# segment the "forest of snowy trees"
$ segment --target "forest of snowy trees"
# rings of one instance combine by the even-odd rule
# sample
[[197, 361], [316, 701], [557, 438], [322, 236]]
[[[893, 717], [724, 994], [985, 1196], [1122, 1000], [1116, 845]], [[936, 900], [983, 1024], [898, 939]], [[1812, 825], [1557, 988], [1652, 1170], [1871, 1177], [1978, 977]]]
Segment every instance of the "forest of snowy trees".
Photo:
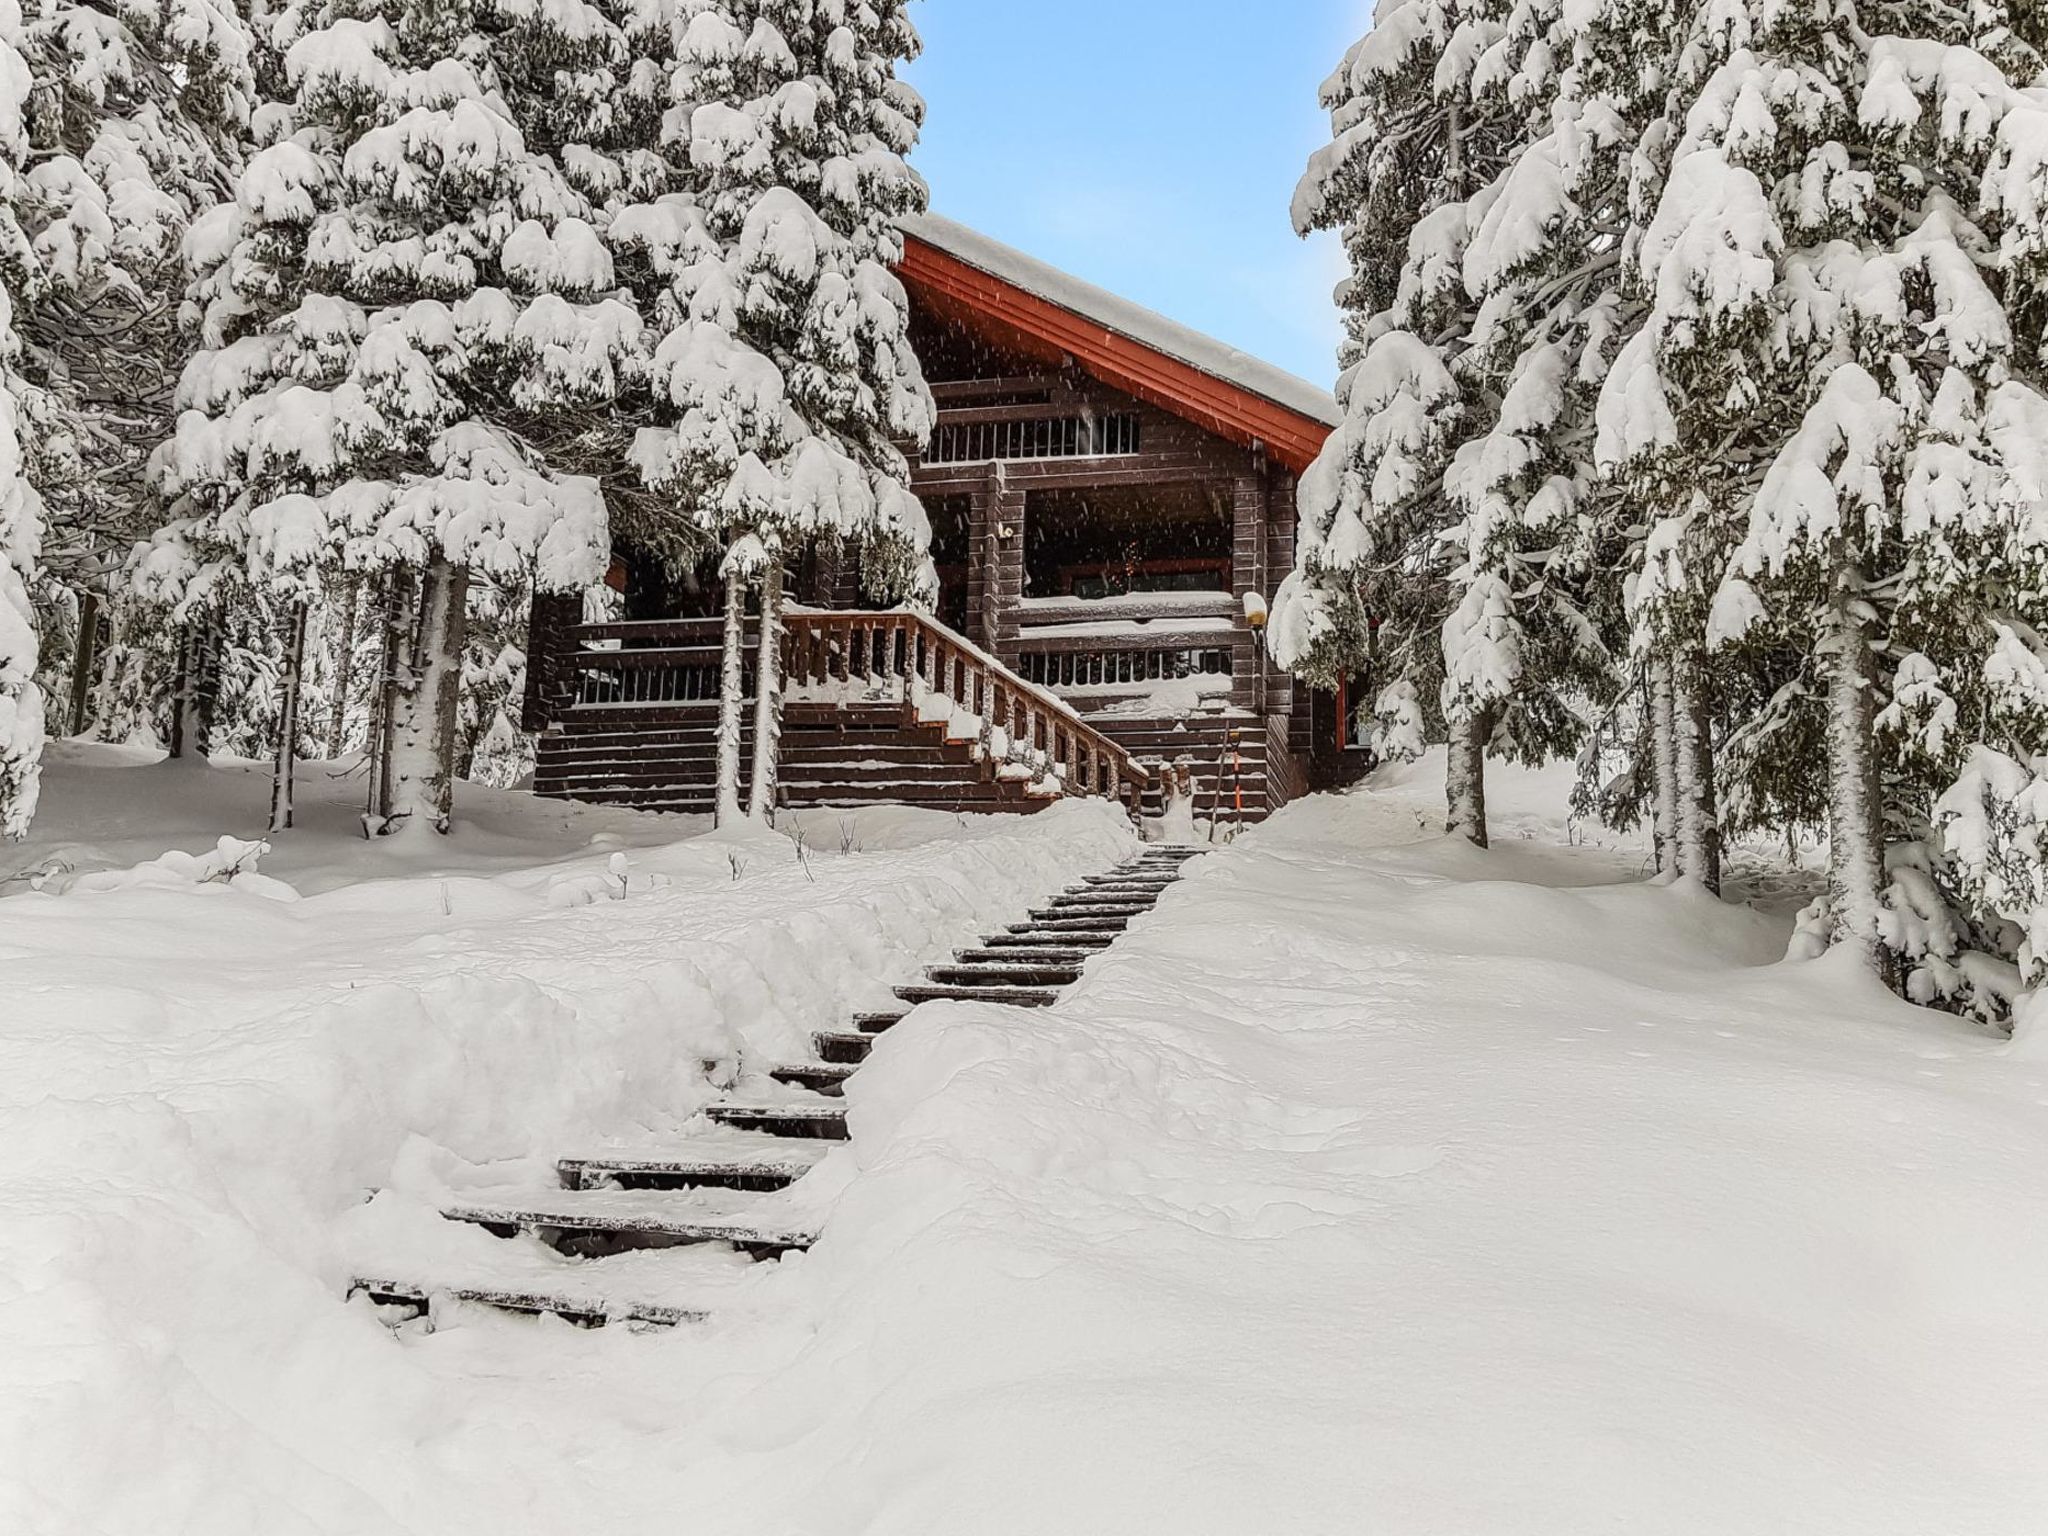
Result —
[[[46, 736], [72, 732], [277, 759], [276, 825], [288, 825], [295, 758], [363, 755], [371, 832], [446, 828], [458, 778], [518, 779], [525, 611], [536, 591], [602, 597], [613, 536], [727, 583], [720, 814], [761, 814], [773, 799], [776, 627], [784, 553], [816, 537], [855, 545], [867, 590], [888, 602], [925, 590], [929, 532], [902, 454], [934, 420], [892, 263], [925, 187], [907, 165], [924, 109], [895, 72], [920, 46], [900, 0], [46, 0], [0, 17], [0, 832], [27, 828]], [[2048, 969], [2048, 20], [2010, 0], [1389, 0], [1323, 91], [1335, 132], [1295, 195], [1299, 229], [1340, 231], [1349, 259], [1341, 426], [1302, 485], [1299, 563], [1272, 605], [1274, 652], [1310, 681], [1371, 688], [1373, 748], [1396, 759], [1446, 741], [1450, 829], [1486, 842], [1486, 762], [1578, 759], [1580, 815], [1651, 828], [1665, 870], [1718, 889], [1726, 840], [1826, 839], [1830, 885], [1801, 923], [1807, 947], [1847, 946], [1912, 999], [1997, 1018]], [[749, 610], [762, 613], [753, 783], [744, 783], [740, 650]]]
[[1341, 230], [1350, 260], [1344, 423], [1303, 485], [1299, 562], [1274, 609], [1276, 645], [1307, 676], [1365, 675], [1375, 690], [1373, 745], [1398, 758], [1445, 738], [1452, 825], [1485, 842], [1484, 761], [1578, 756], [1582, 810], [1622, 824], [1648, 818], [1665, 870], [1718, 887], [1723, 840], [1818, 832], [1829, 841], [1829, 890], [1801, 920], [1804, 943], [1849, 946], [1912, 999], [1995, 1017], [2048, 970], [2048, 20], [2006, 0], [1382, 0], [1374, 26], [1323, 89], [1335, 132], [1298, 189], [1297, 226]]
[[[892, 599], [914, 587], [930, 536], [897, 445], [929, 431], [931, 400], [907, 341], [897, 222], [926, 199], [907, 163], [923, 106], [894, 73], [919, 47], [903, 0], [36, 0], [0, 15], [0, 286], [0, 321], [0, 824], [19, 835], [35, 811], [40, 747], [52, 731], [159, 741], [176, 756], [277, 754], [276, 826], [288, 825], [294, 757], [366, 754], [372, 831], [446, 828], [457, 777], [518, 778], [525, 613], [535, 591], [601, 596], [614, 530], [686, 568], [723, 551], [735, 609], [759, 586], [772, 656], [780, 545], [819, 536], [857, 541], [869, 586]], [[735, 757], [740, 737], [735, 688], [725, 723]]]

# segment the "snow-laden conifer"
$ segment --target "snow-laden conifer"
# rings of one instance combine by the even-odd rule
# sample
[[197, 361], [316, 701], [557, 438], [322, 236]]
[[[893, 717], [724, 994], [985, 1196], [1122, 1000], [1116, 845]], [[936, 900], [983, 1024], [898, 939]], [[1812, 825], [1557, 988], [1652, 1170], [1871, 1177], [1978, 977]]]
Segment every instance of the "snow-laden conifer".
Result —
[[1709, 3], [1699, 11], [1681, 71], [1683, 129], [1637, 259], [1654, 296], [1652, 314], [1610, 377], [1607, 437], [1618, 453], [1695, 487], [1713, 518], [1735, 510], [1737, 538], [1715, 585], [1704, 638], [1712, 645], [1787, 652], [1803, 677], [1795, 697], [1825, 745], [1832, 884], [1820, 925], [1922, 1000], [1965, 995], [1974, 983], [1958, 952], [1977, 939], [1940, 898], [1951, 879], [1930, 844], [1933, 776], [1969, 749], [1955, 721], [1975, 718], [2002, 618], [2038, 599], [2038, 448], [2044, 422], [2037, 346], [2014, 321], [2037, 307], [2025, 253], [2040, 231], [2036, 109], [2014, 83], [2037, 77], [2041, 63], [1992, 4], [1961, 13], [1877, 4], [1787, 4], [1762, 8]]
[[1419, 712], [1444, 720], [1451, 740], [1448, 792], [1450, 828], [1485, 842], [1483, 767], [1524, 671], [1524, 633], [1513, 586], [1500, 579], [1495, 546], [1459, 492], [1479, 478], [1467, 448], [1489, 433], [1501, 407], [1469, 365], [1477, 308], [1465, 271], [1499, 232], [1487, 226], [1496, 180], [1530, 136], [1528, 101], [1550, 64], [1510, 27], [1510, 7], [1487, 0], [1390, 0], [1323, 89], [1334, 137], [1313, 159], [1295, 199], [1297, 228], [1341, 230], [1353, 273], [1338, 293], [1350, 333], [1337, 395], [1345, 418], [1301, 483], [1296, 568], [1276, 594], [1270, 635], [1279, 662], [1326, 687], [1363, 672], [1376, 688], [1374, 746], [1402, 753], [1420, 746]]
[[618, 293], [611, 254], [598, 229], [617, 183], [590, 145], [611, 135], [621, 112], [611, 98], [630, 51], [620, 24], [584, 0], [458, 4], [409, 0], [339, 0], [285, 9], [270, 40], [294, 99], [272, 122], [275, 139], [250, 159], [235, 202], [194, 229], [195, 311], [205, 348], [184, 372], [176, 437], [158, 455], [159, 486], [187, 515], [138, 561], [141, 580], [188, 610], [216, 603], [241, 580], [312, 593], [321, 575], [337, 569], [381, 575], [391, 605], [392, 663], [379, 815], [385, 830], [447, 825], [470, 585], [476, 578], [509, 587], [574, 592], [601, 579], [608, 559], [605, 502], [595, 479], [562, 471], [540, 444], [582, 413], [604, 410], [631, 386], [645, 330], [631, 297]]
[[916, 585], [930, 533], [899, 444], [924, 442], [933, 426], [933, 403], [907, 339], [908, 299], [890, 267], [901, 257], [900, 219], [925, 207], [924, 185], [904, 162], [922, 124], [922, 102], [894, 73], [920, 46], [903, 0], [682, 0], [675, 12], [678, 63], [666, 134], [669, 154], [688, 167], [687, 191], [624, 211], [611, 227], [612, 241], [663, 282], [653, 369], [657, 424], [641, 432], [633, 456], [648, 486], [674, 499], [683, 518], [725, 550], [726, 656], [721, 704], [718, 806], [721, 821], [737, 816], [743, 675], [734, 653], [742, 638], [744, 588], [758, 578], [764, 592], [757, 669], [756, 756], [749, 813], [762, 818], [772, 803], [778, 704], [782, 565], [810, 541], [858, 544], [866, 584], [877, 597], [900, 598]]

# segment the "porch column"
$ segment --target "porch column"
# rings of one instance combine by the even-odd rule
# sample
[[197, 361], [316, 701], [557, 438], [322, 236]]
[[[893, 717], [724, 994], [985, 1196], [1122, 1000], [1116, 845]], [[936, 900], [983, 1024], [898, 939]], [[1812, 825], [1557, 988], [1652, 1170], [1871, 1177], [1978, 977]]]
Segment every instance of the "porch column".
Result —
[[1002, 465], [997, 463], [973, 498], [970, 519], [971, 559], [969, 577], [970, 638], [1012, 668], [1018, 660], [1018, 606], [1023, 596], [1025, 491], [1010, 487]]
[[[1279, 585], [1293, 569], [1296, 520], [1296, 481], [1292, 474], [1284, 470], [1275, 470], [1268, 475], [1266, 580], [1270, 584], [1264, 595], [1270, 604]], [[1266, 708], [1269, 716], [1284, 717], [1294, 713], [1294, 678], [1267, 659], [1266, 664]]]
[[571, 659], [577, 643], [571, 631], [583, 621], [582, 597], [542, 593], [531, 598], [527, 647], [526, 692], [522, 714], [522, 727], [529, 732], [542, 732], [573, 702], [574, 686]]
[[1265, 665], [1259, 640], [1242, 621], [1242, 602], [1247, 593], [1258, 592], [1262, 598], [1271, 598], [1266, 589], [1266, 527], [1264, 474], [1257, 471], [1235, 477], [1230, 486], [1232, 534], [1232, 592], [1239, 605], [1233, 639], [1233, 705], [1257, 711], [1263, 707], [1262, 673]]

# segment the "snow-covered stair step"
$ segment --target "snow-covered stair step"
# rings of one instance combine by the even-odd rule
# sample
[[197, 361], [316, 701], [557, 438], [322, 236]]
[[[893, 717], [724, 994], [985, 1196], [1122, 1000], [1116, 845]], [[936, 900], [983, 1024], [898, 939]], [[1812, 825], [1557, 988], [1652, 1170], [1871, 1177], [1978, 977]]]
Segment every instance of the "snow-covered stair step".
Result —
[[806, 1088], [819, 1093], [834, 1096], [842, 1095], [845, 1082], [857, 1068], [850, 1065], [827, 1062], [791, 1064], [774, 1068], [769, 1075], [776, 1081], [792, 1086]]
[[661, 1325], [743, 1312], [769, 1304], [762, 1285], [776, 1269], [728, 1246], [702, 1244], [630, 1250], [597, 1260], [573, 1257], [535, 1240], [505, 1241], [472, 1224], [445, 1220], [433, 1207], [386, 1194], [344, 1216], [339, 1240], [357, 1278], [352, 1289], [409, 1313], [423, 1312], [430, 1298], [445, 1297], [522, 1313], [552, 1313], [580, 1323], [631, 1322]]
[[847, 1107], [843, 1104], [787, 1104], [783, 1105], [727, 1104], [710, 1106], [704, 1113], [714, 1124], [796, 1139], [847, 1140]]
[[989, 1002], [1021, 1007], [1036, 1008], [1052, 1006], [1057, 1000], [1057, 991], [1021, 987], [925, 984], [917, 984], [894, 988], [897, 997], [914, 1004], [933, 1001]]
[[907, 1015], [908, 1010], [892, 1010], [876, 1012], [865, 1012], [854, 1015], [853, 1022], [857, 1031], [870, 1035], [882, 1033], [900, 1023]]
[[1067, 928], [1054, 932], [1033, 924], [1023, 924], [1006, 933], [986, 936], [982, 942], [986, 948], [1025, 951], [1085, 949], [1094, 952], [1109, 948], [1123, 929], [1121, 925], [1113, 930]]
[[927, 971], [927, 981], [949, 985], [978, 985], [1064, 987], [1079, 980], [1082, 972], [1078, 963], [1058, 965], [1031, 959], [1023, 959], [967, 965], [935, 966]]
[[1077, 946], [1068, 947], [1003, 945], [995, 947], [967, 948], [955, 952], [956, 962], [962, 966], [1023, 964], [1080, 968], [1092, 957], [1095, 951]]
[[1124, 889], [1147, 892], [1163, 890], [1183, 877], [1177, 867], [1169, 871], [1112, 873], [1085, 877], [1081, 883], [1082, 887], [1092, 890], [1111, 890]]
[[637, 1190], [565, 1190], [452, 1201], [442, 1207], [442, 1216], [507, 1237], [529, 1233], [562, 1250], [595, 1256], [629, 1249], [700, 1243], [723, 1243], [760, 1258], [808, 1248], [814, 1236], [802, 1223], [768, 1205], [775, 1197], [722, 1189], [699, 1189], [683, 1192]]
[[527, 1290], [491, 1285], [424, 1285], [363, 1275], [354, 1281], [350, 1293], [364, 1295], [382, 1307], [397, 1308], [414, 1317], [429, 1315], [436, 1300], [441, 1298], [492, 1309], [535, 1316], [555, 1316], [584, 1328], [623, 1326], [643, 1328], [670, 1328], [708, 1320], [711, 1314], [652, 1303], [585, 1296], [570, 1292]]
[[829, 1150], [822, 1142], [802, 1143], [760, 1134], [719, 1128], [668, 1146], [610, 1149], [590, 1156], [565, 1158], [556, 1165], [564, 1189], [577, 1190], [605, 1188], [654, 1189], [717, 1187], [764, 1192], [785, 1188], [813, 1169]]
[[814, 1034], [813, 1040], [820, 1055], [825, 1061], [851, 1065], [857, 1065], [865, 1061], [872, 1049], [875, 1038], [873, 1034], [856, 1032], [831, 1031]]
[[1128, 916], [1089, 915], [1068, 917], [1045, 909], [1031, 912], [1029, 922], [1013, 925], [1009, 931], [1016, 933], [1091, 933], [1120, 934], [1128, 925]]
[[1094, 900], [1062, 896], [1053, 899], [1048, 908], [1041, 909], [1046, 915], [1060, 917], [1087, 916], [1135, 916], [1152, 910], [1156, 904], [1149, 899]]

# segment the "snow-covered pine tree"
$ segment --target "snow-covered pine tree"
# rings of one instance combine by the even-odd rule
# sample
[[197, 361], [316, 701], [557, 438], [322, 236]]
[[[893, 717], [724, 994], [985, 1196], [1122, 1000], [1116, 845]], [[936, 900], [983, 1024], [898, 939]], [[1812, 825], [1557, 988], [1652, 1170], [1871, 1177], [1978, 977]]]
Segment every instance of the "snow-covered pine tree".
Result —
[[925, 206], [925, 187], [904, 161], [922, 125], [923, 104], [895, 73], [920, 47], [904, 0], [680, 0], [669, 150], [687, 168], [687, 192], [623, 212], [611, 227], [614, 246], [665, 286], [657, 313], [669, 327], [654, 354], [657, 424], [640, 433], [633, 455], [649, 487], [673, 499], [685, 520], [725, 549], [726, 616], [717, 807], [722, 823], [740, 815], [738, 773], [743, 677], [739, 659], [746, 585], [758, 578], [763, 594], [757, 677], [755, 762], [748, 814], [761, 820], [772, 807], [779, 713], [780, 577], [783, 562], [812, 540], [858, 542], [865, 586], [884, 600], [906, 596], [918, 580], [930, 533], [899, 445], [928, 438], [934, 407], [907, 337], [908, 301], [891, 268], [901, 255], [900, 220]]
[[[0, 838], [24, 837], [36, 806], [44, 735], [43, 694], [36, 680], [38, 646], [35, 611], [30, 598], [30, 584], [36, 577], [41, 529], [37, 494], [24, 477], [14, 397], [4, 374], [0, 374]], [[9, 333], [6, 291], [0, 286], [0, 341]]]
[[2037, 135], [2011, 126], [2023, 101], [2006, 69], [2031, 82], [2041, 65], [1995, 3], [1936, 13], [1915, 5], [1813, 0], [1764, 8], [1709, 4], [1699, 13], [1681, 75], [1684, 130], [1638, 259], [1653, 292], [1652, 314], [1609, 380], [1625, 457], [1660, 457], [1664, 472], [1747, 515], [1707, 621], [1711, 644], [1781, 647], [1798, 657], [1826, 740], [1831, 891], [1816, 926], [1921, 1001], [1960, 997], [1972, 984], [1957, 954], [1969, 937], [1939, 899], [1920, 839], [1933, 809], [1922, 778], [1881, 762], [1878, 719], [1935, 721], [1982, 673], [1998, 616], [2026, 600], [2007, 556], [2034, 507], [2033, 459], [2043, 426], [2036, 341], [2016, 342], [2015, 313], [2030, 304], [2018, 254], [2039, 226]]
[[630, 384], [645, 332], [638, 311], [616, 292], [611, 256], [597, 230], [613, 164], [590, 149], [618, 130], [614, 74], [630, 57], [623, 29], [593, 5], [337, 0], [284, 9], [269, 40], [296, 95], [242, 178], [236, 203], [194, 232], [195, 306], [205, 346], [181, 381], [178, 432], [158, 456], [160, 486], [185, 515], [143, 562], [189, 607], [223, 585], [208, 572], [298, 583], [337, 569], [388, 574], [398, 607], [378, 821], [385, 832], [448, 825], [471, 576], [574, 592], [601, 580], [609, 560], [603, 495], [593, 478], [561, 473], [535, 444], [581, 414], [606, 411]]
[[253, 91], [248, 31], [242, 9], [228, 0], [163, 0], [111, 6], [68, 0], [41, 0], [1, 25], [28, 63], [27, 155], [6, 196], [17, 222], [0, 235], [22, 344], [15, 367], [35, 388], [24, 422], [29, 470], [45, 501], [42, 601], [52, 644], [46, 648], [46, 683], [70, 684], [82, 594], [108, 592], [120, 623], [120, 584], [110, 579], [132, 541], [152, 525], [144, 468], [148, 454], [170, 429], [172, 388], [185, 351], [175, 323], [181, 292], [179, 243], [194, 217], [229, 195], [246, 143]]
[[[1616, 570], [1646, 543], [1634, 498], [1601, 473], [1596, 426], [1602, 382], [1642, 310], [1626, 289], [1641, 181], [1656, 169], [1658, 122], [1666, 102], [1684, 0], [1606, 0], [1597, 4], [1513, 7], [1498, 55], [1519, 62], [1503, 89], [1527, 124], [1499, 176], [1470, 200], [1461, 281], [1476, 311], [1455, 368], [1470, 396], [1494, 402], [1489, 431], [1460, 448], [1446, 481], [1466, 514], [1456, 536], [1465, 560], [1452, 577], [1459, 603], [1445, 632], [1450, 715], [1498, 720], [1489, 734], [1495, 751], [1532, 763], [1578, 747], [1587, 710], [1624, 691], [1617, 655], [1627, 631]], [[1712, 795], [1695, 796], [1699, 872], [1713, 883]]]
[[1415, 755], [1438, 719], [1451, 737], [1447, 778], [1448, 829], [1485, 844], [1484, 764], [1519, 672], [1518, 619], [1498, 586], [1460, 577], [1474, 569], [1467, 513], [1445, 480], [1462, 447], [1490, 431], [1498, 408], [1473, 377], [1460, 377], [1477, 312], [1463, 270], [1487, 205], [1479, 202], [1530, 135], [1527, 95], [1548, 67], [1509, 26], [1510, 6], [1491, 0], [1384, 0], [1370, 30], [1322, 89], [1334, 140], [1314, 157], [1295, 198], [1296, 228], [1341, 230], [1353, 273], [1337, 294], [1350, 332], [1337, 394], [1346, 417], [1301, 483], [1296, 568], [1277, 592], [1269, 635], [1279, 663], [1325, 687], [1365, 672], [1377, 688], [1375, 746], [1386, 755]]
[[[22, 401], [33, 392], [18, 375], [17, 299], [23, 288], [21, 260], [15, 259], [0, 269], [0, 839], [24, 837], [37, 803], [45, 729], [43, 692], [36, 679], [41, 649], [33, 594], [41, 578], [43, 525], [41, 500], [26, 475]], [[0, 181], [16, 186], [29, 149], [26, 125], [31, 74], [13, 38], [0, 34]], [[18, 252], [25, 244], [11, 208], [0, 202], [0, 240]]]

